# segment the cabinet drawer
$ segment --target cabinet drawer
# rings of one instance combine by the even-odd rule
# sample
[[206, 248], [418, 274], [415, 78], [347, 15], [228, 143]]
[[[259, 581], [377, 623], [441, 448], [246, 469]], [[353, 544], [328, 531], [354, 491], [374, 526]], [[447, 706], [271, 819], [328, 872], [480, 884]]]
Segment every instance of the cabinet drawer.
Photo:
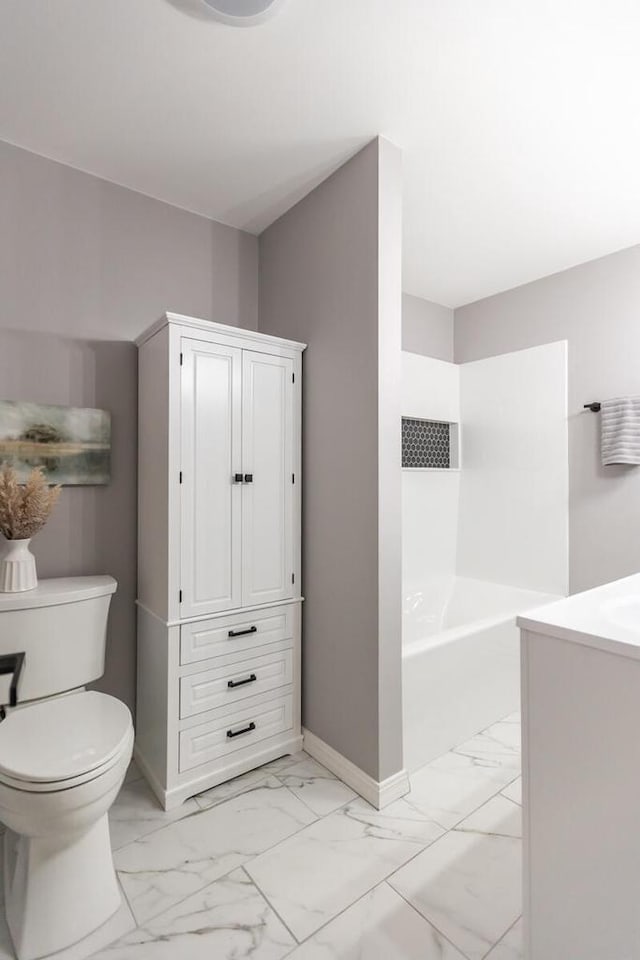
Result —
[[232, 704], [258, 694], [293, 683], [293, 651], [289, 649], [274, 653], [246, 659], [240, 663], [227, 664], [182, 677], [180, 681], [180, 717], [184, 718], [193, 716], [206, 711]]
[[294, 608], [289, 606], [255, 613], [241, 613], [214, 619], [186, 624], [181, 628], [180, 661], [182, 665], [213, 658], [222, 655], [253, 648], [293, 637], [294, 621]]
[[293, 725], [293, 700], [291, 695], [256, 704], [254, 698], [250, 698], [223, 717], [181, 732], [179, 744], [179, 770], [183, 772], [198, 766], [227, 756], [273, 736], [291, 729]]

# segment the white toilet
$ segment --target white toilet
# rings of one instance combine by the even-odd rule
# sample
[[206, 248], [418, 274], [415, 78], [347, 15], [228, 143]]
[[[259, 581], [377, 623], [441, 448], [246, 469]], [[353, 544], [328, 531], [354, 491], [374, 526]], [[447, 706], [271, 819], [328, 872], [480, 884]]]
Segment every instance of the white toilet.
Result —
[[125, 778], [132, 751], [134, 734], [131, 715], [125, 704], [108, 695], [84, 690], [84, 686], [104, 674], [107, 618], [111, 597], [118, 585], [108, 576], [44, 580], [33, 591], [0, 595], [0, 674], [0, 702], [6, 715], [0, 722], [0, 819], [6, 826], [4, 845], [5, 911], [18, 960], [35, 960], [74, 944], [101, 926], [120, 907], [120, 896], [112, 860], [107, 814]]

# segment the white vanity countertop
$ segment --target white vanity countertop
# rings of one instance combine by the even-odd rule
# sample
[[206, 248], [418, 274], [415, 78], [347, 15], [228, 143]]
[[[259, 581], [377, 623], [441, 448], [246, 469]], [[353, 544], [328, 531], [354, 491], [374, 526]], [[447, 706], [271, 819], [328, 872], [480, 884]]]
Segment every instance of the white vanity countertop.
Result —
[[535, 633], [539, 633], [631, 658], [640, 659], [640, 573], [630, 577], [607, 584], [536, 609], [518, 618], [517, 623], [522, 629]]

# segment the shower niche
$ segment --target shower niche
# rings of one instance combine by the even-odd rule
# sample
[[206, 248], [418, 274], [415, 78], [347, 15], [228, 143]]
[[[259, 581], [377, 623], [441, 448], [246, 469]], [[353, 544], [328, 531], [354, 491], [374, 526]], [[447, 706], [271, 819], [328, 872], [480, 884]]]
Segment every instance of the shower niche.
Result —
[[459, 424], [456, 422], [418, 417], [402, 416], [402, 468], [420, 470], [457, 470], [460, 466]]

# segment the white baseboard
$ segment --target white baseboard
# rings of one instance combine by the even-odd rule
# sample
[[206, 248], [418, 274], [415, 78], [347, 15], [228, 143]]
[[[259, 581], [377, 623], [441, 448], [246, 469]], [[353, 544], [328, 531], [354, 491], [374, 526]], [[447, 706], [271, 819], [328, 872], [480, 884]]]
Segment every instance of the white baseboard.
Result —
[[137, 765], [150, 787], [152, 791], [163, 808], [167, 810], [166, 803], [166, 792], [139, 751], [136, 743], [134, 743], [133, 755], [133, 759]]
[[408, 774], [404, 769], [383, 781], [376, 781], [353, 763], [310, 731], [303, 729], [304, 742], [303, 749], [310, 755], [377, 809], [381, 809], [409, 792], [410, 786]]

